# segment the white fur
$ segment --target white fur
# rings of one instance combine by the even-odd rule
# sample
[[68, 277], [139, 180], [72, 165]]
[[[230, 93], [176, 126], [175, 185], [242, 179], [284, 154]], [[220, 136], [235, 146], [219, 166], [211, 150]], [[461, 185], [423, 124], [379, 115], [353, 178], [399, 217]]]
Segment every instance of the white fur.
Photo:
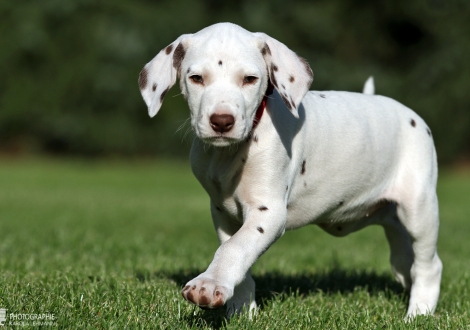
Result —
[[[181, 89], [188, 101], [191, 113], [191, 123], [196, 135], [191, 151], [191, 169], [210, 196], [213, 221], [221, 244], [207, 270], [188, 283], [183, 290], [184, 299], [206, 308], [214, 308], [226, 303], [229, 314], [257, 307], [254, 300], [255, 284], [250, 274], [250, 268], [262, 253], [287, 230], [315, 223], [332, 235], [343, 236], [372, 224], [382, 225], [390, 245], [392, 269], [398, 281], [411, 291], [407, 317], [434, 312], [438, 300], [442, 265], [435, 251], [439, 221], [436, 191], [437, 170], [436, 155], [430, 131], [424, 121], [412, 110], [387, 97], [345, 92], [307, 92], [313, 77], [309, 65], [280, 42], [262, 33], [251, 33], [234, 24], [222, 23], [208, 27], [193, 35], [182, 36], [173, 43], [173, 51], [181, 42], [185, 50], [184, 58], [175, 73], [173, 53], [167, 55], [164, 48], [147, 66], [146, 84], [140, 79], [142, 93], [152, 116], [160, 107], [161, 92], [175, 83], [176, 77], [180, 76]], [[233, 115], [235, 122], [231, 131], [220, 133], [211, 129], [210, 118], [215, 113]], [[266, 110], [256, 128], [252, 130], [253, 119], [269, 82], [276, 82], [276, 90], [269, 96]], [[259, 78], [252, 84], [243, 84], [246, 76]], [[196, 83], [191, 79], [193, 75], [201, 76], [204, 82]], [[364, 92], [371, 95], [370, 83]], [[153, 84], [162, 85], [152, 92]]]
[[363, 94], [372, 95], [376, 94], [375, 93], [375, 89], [374, 80], [373, 76], [370, 76], [366, 81], [363, 88]]

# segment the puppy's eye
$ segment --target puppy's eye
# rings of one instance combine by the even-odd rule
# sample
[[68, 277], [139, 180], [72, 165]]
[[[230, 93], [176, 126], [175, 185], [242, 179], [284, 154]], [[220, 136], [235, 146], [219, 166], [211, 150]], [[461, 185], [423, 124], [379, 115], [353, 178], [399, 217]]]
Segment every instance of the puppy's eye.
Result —
[[198, 75], [193, 75], [189, 77], [193, 82], [199, 84], [203, 84], [204, 81], [203, 80], [202, 76]]
[[252, 76], [245, 76], [243, 82], [243, 84], [254, 84], [258, 79], [258, 77]]

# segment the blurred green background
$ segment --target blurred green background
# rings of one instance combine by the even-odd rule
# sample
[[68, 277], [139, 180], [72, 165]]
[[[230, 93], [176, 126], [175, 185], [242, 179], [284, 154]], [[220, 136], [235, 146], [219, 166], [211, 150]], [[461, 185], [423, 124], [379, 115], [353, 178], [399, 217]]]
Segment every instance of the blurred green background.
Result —
[[47, 0], [21, 1], [5, 0], [0, 3], [0, 153], [5, 155], [46, 154], [89, 156], [128, 156], [187, 157], [190, 144], [177, 129], [190, 114], [177, 86], [166, 97], [162, 110], [154, 120], [149, 119], [137, 85], [137, 77], [143, 66], [164, 47], [184, 33], [193, 33], [208, 25], [223, 21], [236, 23], [251, 31], [262, 31], [281, 41], [309, 61], [315, 74], [312, 89], [359, 91], [369, 75], [375, 76], [377, 93], [395, 98], [413, 109], [427, 121], [432, 130], [441, 164], [468, 159], [470, 152], [470, 3], [466, 0], [447, 1], [443, 0], [371, 0], [267, 1], [247, 0], [227, 1], [205, 0], [135, 1]]

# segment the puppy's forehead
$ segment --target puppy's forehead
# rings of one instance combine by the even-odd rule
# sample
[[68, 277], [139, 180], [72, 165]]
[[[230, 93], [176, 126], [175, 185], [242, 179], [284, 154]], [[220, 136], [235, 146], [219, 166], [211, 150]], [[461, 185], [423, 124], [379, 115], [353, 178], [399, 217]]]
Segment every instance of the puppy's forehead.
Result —
[[216, 24], [200, 31], [192, 36], [188, 46], [187, 53], [188, 57], [195, 58], [211, 58], [221, 62], [228, 61], [262, 61], [262, 55], [260, 51], [260, 40], [252, 33], [236, 25], [225, 23]]
[[244, 40], [255, 39], [255, 37], [252, 33], [237, 25], [229, 23], [218, 23], [201, 30], [193, 35], [194, 38], [201, 39], [207, 41], [210, 39], [216, 39], [222, 41], [240, 40]]

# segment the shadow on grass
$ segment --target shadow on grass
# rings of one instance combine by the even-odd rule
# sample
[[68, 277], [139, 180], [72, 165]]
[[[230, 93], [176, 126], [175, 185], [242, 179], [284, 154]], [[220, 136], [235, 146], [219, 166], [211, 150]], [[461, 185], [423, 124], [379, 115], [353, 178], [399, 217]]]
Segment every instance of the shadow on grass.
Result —
[[[365, 290], [372, 296], [383, 294], [387, 297], [399, 296], [405, 301], [408, 297], [401, 285], [394, 280], [390, 273], [379, 274], [362, 270], [348, 270], [336, 267], [327, 271], [312, 273], [285, 274], [280, 272], [270, 272], [259, 275], [253, 275], [256, 285], [256, 302], [261, 310], [267, 307], [273, 299], [283, 301], [293, 294], [299, 297], [313, 295], [321, 292], [327, 295], [352, 293], [357, 290]], [[219, 310], [203, 311], [195, 315], [191, 313], [186, 320], [189, 325], [202, 325], [217, 329], [221, 328], [226, 322], [224, 308]], [[153, 274], [136, 273], [136, 277], [141, 281], [148, 281], [155, 277], [171, 279], [177, 283], [181, 288], [190, 280], [200, 274], [203, 270], [189, 269], [173, 273], [161, 272]]]

